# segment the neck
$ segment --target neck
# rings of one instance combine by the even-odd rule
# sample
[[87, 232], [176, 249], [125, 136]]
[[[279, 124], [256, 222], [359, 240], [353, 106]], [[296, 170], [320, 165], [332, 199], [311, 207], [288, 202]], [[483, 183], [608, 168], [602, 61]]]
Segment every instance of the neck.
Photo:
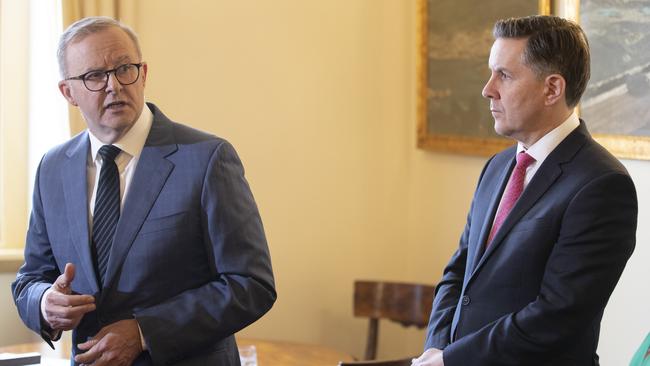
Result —
[[131, 127], [131, 125], [121, 130], [117, 130], [108, 128], [106, 129], [89, 129], [95, 136], [99, 140], [104, 144], [108, 145], [113, 144], [118, 141], [127, 134]]
[[527, 148], [531, 146], [544, 136], [554, 129], [561, 125], [565, 121], [566, 121], [573, 112], [573, 108], [564, 108], [551, 111], [548, 115], [544, 116], [540, 124], [540, 128], [533, 132], [527, 135], [516, 139], [521, 143]]

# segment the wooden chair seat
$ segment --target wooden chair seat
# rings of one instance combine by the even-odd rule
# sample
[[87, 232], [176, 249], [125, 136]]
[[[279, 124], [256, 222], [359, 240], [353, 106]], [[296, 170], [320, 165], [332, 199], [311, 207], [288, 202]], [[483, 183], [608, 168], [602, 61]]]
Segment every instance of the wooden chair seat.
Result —
[[365, 356], [366, 361], [376, 359], [379, 319], [387, 319], [398, 323], [404, 326], [414, 326], [418, 328], [423, 328], [427, 326], [432, 306], [435, 290], [435, 286], [422, 284], [373, 281], [354, 281], [354, 316], [369, 318], [369, 323]]

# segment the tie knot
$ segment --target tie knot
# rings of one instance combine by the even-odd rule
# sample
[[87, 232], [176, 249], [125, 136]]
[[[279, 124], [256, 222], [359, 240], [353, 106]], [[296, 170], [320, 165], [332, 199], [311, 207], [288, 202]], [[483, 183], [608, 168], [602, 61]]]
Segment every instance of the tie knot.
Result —
[[518, 153], [516, 157], [517, 163], [517, 167], [525, 169], [537, 160], [533, 158], [533, 157], [526, 153], [527, 152], [521, 151], [523, 152]]
[[121, 151], [122, 150], [113, 145], [103, 145], [99, 150], [98, 152], [102, 157], [104, 161], [114, 161], [114, 160]]

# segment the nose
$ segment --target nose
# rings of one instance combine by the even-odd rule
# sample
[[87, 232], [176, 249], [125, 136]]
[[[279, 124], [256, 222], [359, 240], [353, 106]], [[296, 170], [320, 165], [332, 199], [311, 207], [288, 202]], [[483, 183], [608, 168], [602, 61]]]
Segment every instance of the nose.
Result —
[[491, 99], [498, 99], [498, 93], [495, 87], [494, 82], [494, 76], [491, 76], [486, 83], [482, 91], [482, 95], [484, 98]]
[[118, 81], [116, 76], [114, 72], [108, 74], [107, 86], [106, 87], [105, 91], [108, 92], [118, 92], [122, 89], [122, 84]]

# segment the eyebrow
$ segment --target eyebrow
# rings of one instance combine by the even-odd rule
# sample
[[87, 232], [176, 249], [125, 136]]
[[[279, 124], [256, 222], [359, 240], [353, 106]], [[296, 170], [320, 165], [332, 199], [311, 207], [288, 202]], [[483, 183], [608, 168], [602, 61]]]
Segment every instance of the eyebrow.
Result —
[[[131, 60], [130, 56], [126, 55], [118, 58], [114, 67], [120, 66], [131, 62]], [[85, 73], [93, 71], [100, 71], [110, 69], [108, 68], [103, 67], [101, 68], [97, 68], [91, 67], [87, 69], [83, 72]]]
[[501, 66], [497, 66], [496, 68], [491, 68], [493, 67], [489, 66], [490, 70], [497, 72], [498, 72], [512, 73], [512, 71], [505, 67]]

